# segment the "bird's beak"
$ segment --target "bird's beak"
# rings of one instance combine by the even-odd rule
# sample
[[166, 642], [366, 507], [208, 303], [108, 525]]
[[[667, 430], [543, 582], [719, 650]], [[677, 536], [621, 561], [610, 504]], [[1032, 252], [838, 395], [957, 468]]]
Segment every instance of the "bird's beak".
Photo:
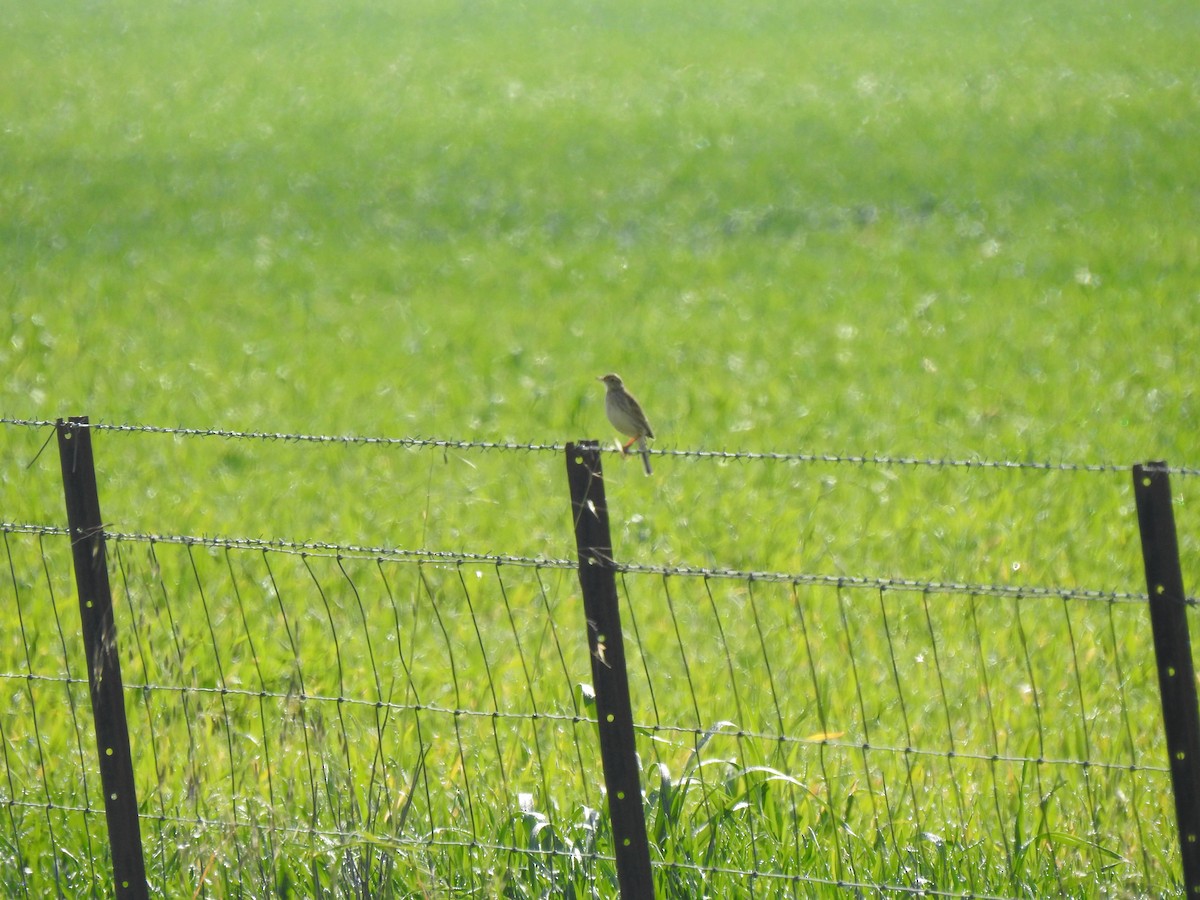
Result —
[[596, 380], [603, 381], [604, 381], [604, 376], [598, 376], [597, 375]]

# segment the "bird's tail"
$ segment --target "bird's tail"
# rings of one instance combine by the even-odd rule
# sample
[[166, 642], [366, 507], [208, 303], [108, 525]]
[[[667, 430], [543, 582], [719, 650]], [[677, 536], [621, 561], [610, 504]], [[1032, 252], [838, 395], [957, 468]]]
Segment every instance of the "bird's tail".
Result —
[[638, 444], [643, 461], [646, 476], [652, 475], [652, 471], [647, 444], [644, 437], [639, 439]]

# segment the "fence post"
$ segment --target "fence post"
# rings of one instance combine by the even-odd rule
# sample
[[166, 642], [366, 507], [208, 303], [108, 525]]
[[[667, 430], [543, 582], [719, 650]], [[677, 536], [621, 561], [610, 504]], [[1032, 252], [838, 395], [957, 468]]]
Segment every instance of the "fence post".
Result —
[[118, 652], [97, 486], [87, 417], [72, 417], [67, 423], [58, 418], [56, 427], [95, 728], [106, 819], [114, 870], [115, 896], [120, 900], [149, 900]]
[[1133, 476], [1160, 690], [1178, 826], [1186, 897], [1200, 897], [1200, 717], [1185, 598], [1167, 466], [1165, 461], [1134, 465]]
[[579, 564], [578, 572], [583, 598], [599, 729], [600, 747], [614, 841], [619, 888], [622, 900], [653, 900], [654, 891], [624, 651], [611, 540], [598, 442], [592, 441], [566, 444], [566, 462]]

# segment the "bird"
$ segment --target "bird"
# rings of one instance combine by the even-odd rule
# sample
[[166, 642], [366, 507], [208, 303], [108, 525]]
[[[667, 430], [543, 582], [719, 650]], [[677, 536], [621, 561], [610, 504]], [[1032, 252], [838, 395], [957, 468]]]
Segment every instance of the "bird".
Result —
[[610, 373], [597, 378], [606, 385], [605, 410], [610, 423], [622, 434], [631, 439], [622, 446], [622, 452], [627, 453], [630, 446], [636, 442], [642, 456], [645, 472], [649, 476], [652, 472], [646, 440], [654, 437], [653, 431], [641, 406], [637, 400], [626, 388], [620, 376], [614, 373]]

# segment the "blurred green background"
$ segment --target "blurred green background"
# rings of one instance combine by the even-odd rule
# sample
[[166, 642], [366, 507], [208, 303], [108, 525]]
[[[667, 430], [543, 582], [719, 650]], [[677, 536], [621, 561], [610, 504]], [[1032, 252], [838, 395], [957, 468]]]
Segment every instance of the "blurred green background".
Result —
[[33, 417], [85, 412], [98, 419], [272, 430], [550, 440], [605, 431], [593, 376], [616, 368], [645, 399], [666, 445], [1116, 461], [1159, 455], [1194, 461], [1198, 238], [1196, 12], [1190, 3], [801, 3], [414, 3], [8, 4], [3, 29], [0, 157], [5, 315], [3, 412]]
[[[645, 404], [663, 447], [1110, 463], [1156, 458], [1195, 464], [1199, 237], [1197, 12], [1190, 3], [681, 3], [358, 3], [9, 4], [0, 27], [0, 203], [3, 207], [0, 414], [246, 430], [546, 442], [610, 436], [595, 375], [618, 370]], [[108, 514], [124, 530], [242, 534], [567, 555], [560, 462], [548, 457], [434, 465], [432, 453], [304, 450], [138, 436], [99, 450]], [[642, 539], [671, 559], [820, 568], [815, 554], [744, 553], [685, 512], [701, 498], [733, 499], [766, 527], [797, 502], [811, 510], [839, 478], [856, 484], [823, 534], [875, 514], [893, 474], [759, 471], [660, 460], [658, 478], [630, 489], [664, 515]], [[10, 521], [61, 516], [48, 457], [26, 471], [44, 434], [0, 429], [0, 505]], [[932, 507], [980, 494], [1011, 508], [1012, 478], [974, 475], [905, 482]], [[1091, 507], [1131, 529], [1126, 477], [1070, 489], [1066, 508]], [[949, 573], [902, 545], [841, 564], [856, 574], [877, 565], [916, 576]], [[1055, 493], [1033, 478], [1018, 489]]]

